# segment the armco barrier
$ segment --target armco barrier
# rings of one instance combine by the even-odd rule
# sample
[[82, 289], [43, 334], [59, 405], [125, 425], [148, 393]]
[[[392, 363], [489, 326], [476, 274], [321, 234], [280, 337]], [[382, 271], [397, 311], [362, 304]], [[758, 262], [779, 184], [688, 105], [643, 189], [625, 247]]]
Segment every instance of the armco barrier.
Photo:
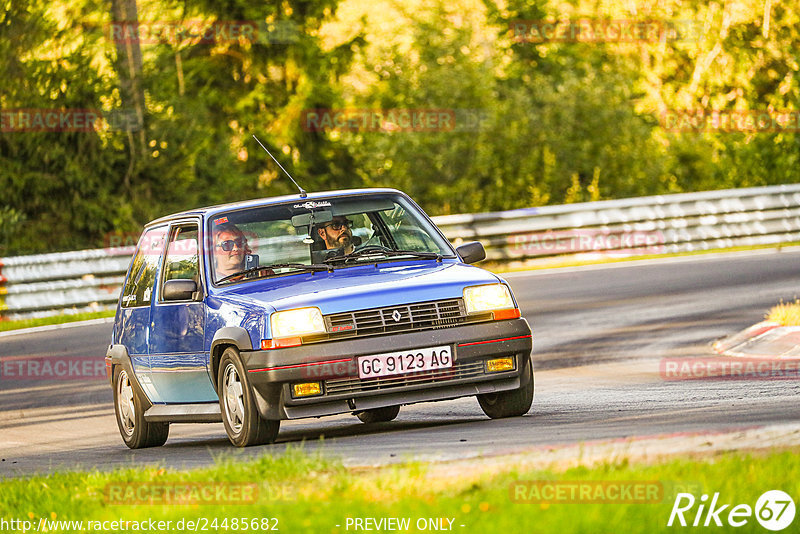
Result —
[[109, 309], [116, 303], [121, 285], [133, 251], [132, 247], [111, 248], [4, 258], [0, 259], [0, 318], [13, 319], [56, 314]]
[[[800, 183], [776, 186], [646, 197], [524, 209], [499, 212], [434, 217], [434, 221], [454, 244], [475, 240], [483, 242], [489, 261], [504, 262], [561, 255], [588, 255], [621, 256], [668, 253], [794, 242], [800, 241]], [[132, 253], [132, 247], [115, 248], [4, 258], [0, 259], [0, 318], [14, 319], [32, 316], [111, 308], [115, 305], [121, 283]]]
[[518, 260], [562, 254], [589, 254], [620, 255], [681, 252], [800, 241], [800, 184], [646, 197], [524, 209], [500, 212], [436, 217], [435, 221], [451, 241], [455, 243], [479, 239], [486, 247], [488, 260], [501, 261]]

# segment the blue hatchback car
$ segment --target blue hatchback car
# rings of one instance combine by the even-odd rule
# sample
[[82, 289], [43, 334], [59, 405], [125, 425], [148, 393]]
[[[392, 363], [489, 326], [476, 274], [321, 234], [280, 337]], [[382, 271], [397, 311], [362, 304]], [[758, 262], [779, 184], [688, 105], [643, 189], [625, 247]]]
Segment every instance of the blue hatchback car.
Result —
[[105, 366], [113, 389], [117, 422], [124, 441], [131, 449], [165, 444], [171, 423], [223, 422], [230, 441], [238, 447], [271, 442], [277, 438], [281, 420], [352, 413], [368, 424], [393, 420], [402, 405], [476, 395], [483, 412], [493, 419], [526, 414], [533, 400], [532, 334], [506, 281], [471, 264], [486, 258], [483, 246], [476, 241], [454, 248], [417, 204], [399, 190], [364, 189], [270, 198], [187, 211], [154, 220], [144, 228], [122, 289]]

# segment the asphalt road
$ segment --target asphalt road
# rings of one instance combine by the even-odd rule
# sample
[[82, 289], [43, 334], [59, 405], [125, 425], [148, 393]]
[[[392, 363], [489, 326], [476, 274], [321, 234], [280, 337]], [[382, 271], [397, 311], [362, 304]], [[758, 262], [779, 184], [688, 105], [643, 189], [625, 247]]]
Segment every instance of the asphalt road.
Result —
[[[507, 276], [534, 331], [534, 360], [536, 368], [536, 395], [533, 408], [526, 417], [493, 421], [486, 418], [473, 398], [403, 407], [397, 421], [366, 426], [350, 415], [284, 422], [277, 444], [238, 450], [229, 445], [222, 425], [173, 425], [165, 447], [130, 452], [122, 443], [114, 420], [111, 390], [106, 380], [44, 381], [0, 377], [0, 478], [61, 469], [155, 464], [177, 467], [205, 466], [221, 456], [250, 457], [300, 446], [342, 458], [349, 465], [378, 465], [412, 458], [432, 460], [453, 459], [518, 451], [547, 445], [572, 444], [592, 440], [693, 432], [719, 432], [777, 424], [795, 424], [800, 421], [798, 380], [665, 380], [658, 367], [662, 359], [710, 356], [710, 342], [761, 320], [766, 310], [782, 299], [787, 302], [800, 294], [800, 251], [788, 251], [682, 258], [643, 264], [619, 264], [569, 270], [512, 273]], [[46, 356], [103, 358], [110, 335], [110, 323], [0, 337], [0, 359]]]

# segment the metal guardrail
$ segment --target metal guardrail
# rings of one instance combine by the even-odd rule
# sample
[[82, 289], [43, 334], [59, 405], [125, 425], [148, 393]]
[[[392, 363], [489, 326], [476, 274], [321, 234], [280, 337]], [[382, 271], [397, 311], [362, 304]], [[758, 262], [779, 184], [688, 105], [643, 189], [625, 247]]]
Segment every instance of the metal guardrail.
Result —
[[[486, 246], [488, 260], [498, 262], [520, 261], [566, 255], [574, 257], [606, 257], [657, 254], [794, 242], [800, 241], [800, 184], [645, 197], [523, 209], [499, 212], [433, 217], [434, 221], [454, 244], [478, 239]], [[4, 258], [0, 258], [0, 319], [15, 319], [33, 316], [107, 309], [114, 308], [134, 247], [112, 248]]]
[[620, 256], [670, 253], [794, 242], [800, 240], [800, 184], [645, 197], [523, 209], [500, 212], [434, 217], [435, 221], [452, 242], [480, 240], [487, 249], [487, 259], [495, 261], [523, 260], [562, 254]]
[[133, 247], [111, 248], [4, 258], [0, 258], [0, 319], [19, 319], [31, 317], [105, 310], [115, 306], [133, 251]]

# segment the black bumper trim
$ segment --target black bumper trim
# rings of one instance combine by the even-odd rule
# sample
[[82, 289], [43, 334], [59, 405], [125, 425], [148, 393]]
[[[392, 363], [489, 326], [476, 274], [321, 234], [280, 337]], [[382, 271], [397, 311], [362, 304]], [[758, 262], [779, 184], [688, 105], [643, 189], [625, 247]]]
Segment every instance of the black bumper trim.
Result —
[[[334, 377], [351, 376], [358, 373], [347, 364], [348, 360], [354, 363], [358, 357], [384, 352], [444, 345], [455, 346], [455, 360], [471, 359], [488, 353], [511, 354], [532, 349], [531, 331], [526, 320], [521, 318], [516, 320], [489, 322], [442, 329], [390, 335], [371, 338], [359, 338], [270, 350], [240, 352], [252, 383], [261, 384]], [[469, 342], [504, 340], [497, 343], [475, 344]]]
[[412, 397], [408, 391], [397, 391], [368, 397], [356, 398], [350, 403], [346, 400], [340, 400], [324, 402], [302, 406], [284, 406], [285, 419], [295, 419], [309, 417], [317, 417], [345, 413], [389, 406], [456, 399], [456, 398], [516, 389], [520, 387], [519, 376], [485, 382], [451, 384], [445, 388], [441, 387], [431, 388], [415, 391]]
[[[530, 364], [530, 355], [533, 342], [527, 320], [519, 319], [465, 325], [443, 329], [391, 335], [374, 338], [352, 339], [262, 351], [241, 352], [263, 418], [271, 419], [291, 419], [343, 413], [385, 406], [449, 399], [516, 388], [520, 386], [519, 374]], [[403, 383], [391, 387], [369, 388], [297, 399], [291, 397], [289, 384], [299, 382], [325, 382], [330, 379], [347, 379], [358, 380], [357, 357], [390, 351], [396, 351], [449, 344], [453, 348], [455, 364], [475, 364], [491, 357], [514, 356], [516, 361], [515, 370], [498, 373], [483, 373], [468, 376]]]

